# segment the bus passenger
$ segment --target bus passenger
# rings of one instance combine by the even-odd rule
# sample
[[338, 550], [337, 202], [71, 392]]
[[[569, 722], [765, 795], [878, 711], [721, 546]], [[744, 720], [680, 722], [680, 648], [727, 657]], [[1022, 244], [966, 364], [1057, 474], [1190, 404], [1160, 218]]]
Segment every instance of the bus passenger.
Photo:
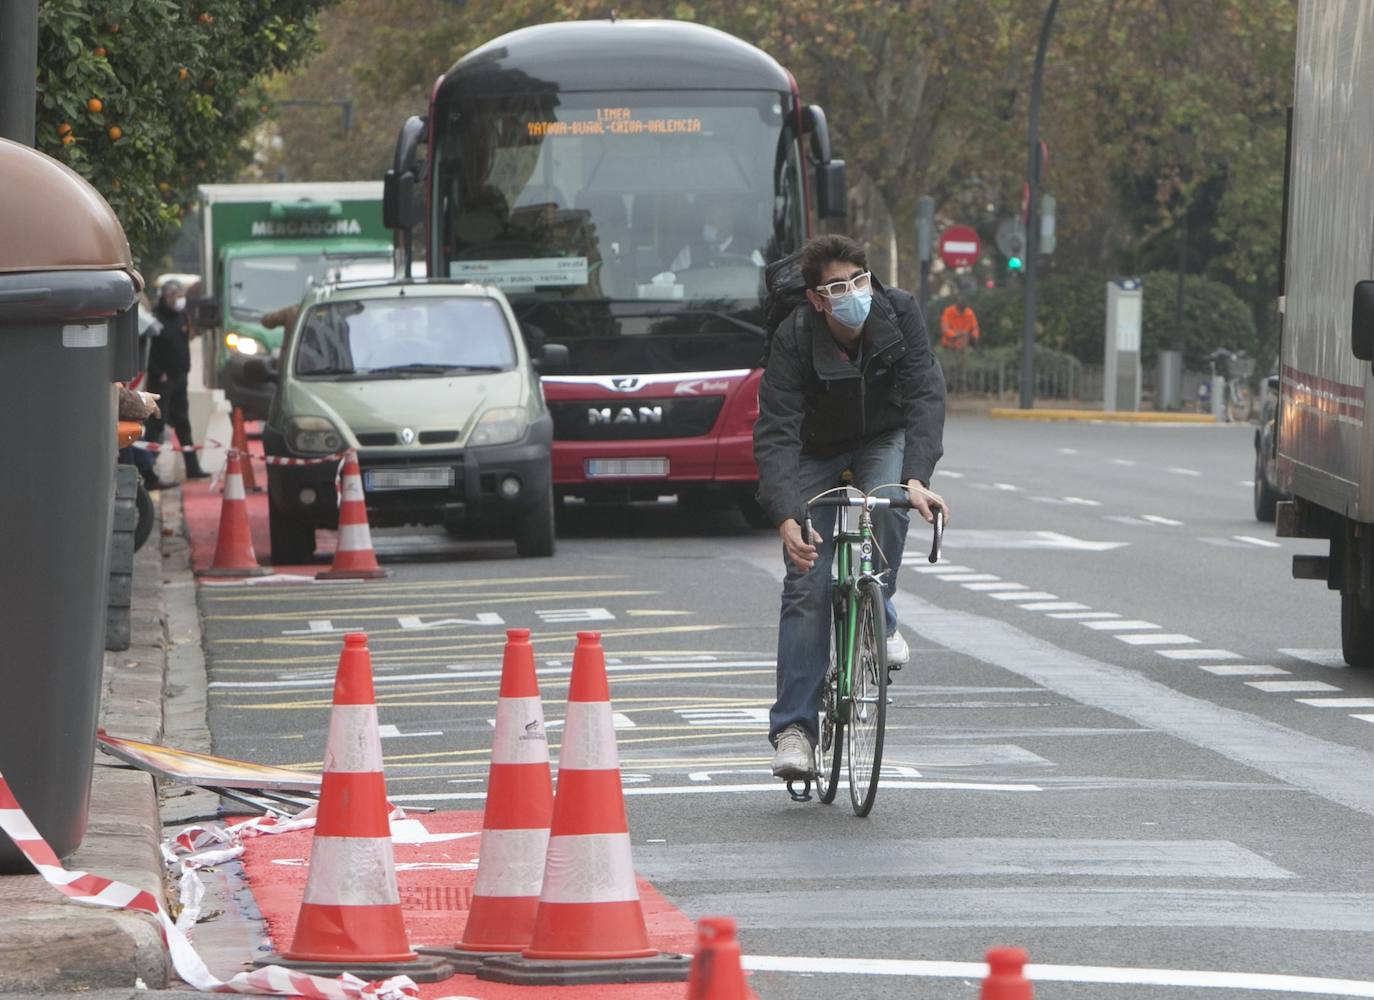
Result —
[[[759, 475], [758, 500], [780, 532], [785, 558], [777, 657], [777, 699], [770, 712], [770, 737], [776, 749], [772, 774], [788, 780], [812, 776], [819, 708], [829, 656], [834, 508], [817, 508], [812, 517], [815, 535], [803, 538], [807, 500], [836, 485], [845, 469], [851, 470], [854, 486], [867, 492], [882, 484], [903, 483], [913, 506], [925, 521], [933, 522], [932, 503], [948, 510], [948, 505], [927, 487], [941, 453], [946, 397], [943, 376], [933, 357], [921, 311], [909, 292], [875, 286], [862, 246], [842, 235], [827, 235], [811, 239], [800, 253], [806, 300], [776, 328], [759, 392], [759, 413], [754, 430], [754, 452]], [[887, 565], [884, 585], [889, 669], [897, 669], [910, 658], [891, 603], [904, 547], [909, 515], [905, 510], [881, 509], [874, 516], [876, 541]]]

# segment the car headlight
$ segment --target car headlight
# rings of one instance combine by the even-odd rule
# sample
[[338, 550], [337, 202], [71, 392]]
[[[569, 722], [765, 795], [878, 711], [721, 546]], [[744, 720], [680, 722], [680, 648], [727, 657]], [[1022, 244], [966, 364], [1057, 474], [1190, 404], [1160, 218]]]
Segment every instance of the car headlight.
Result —
[[340, 450], [344, 444], [342, 436], [336, 427], [326, 418], [314, 416], [294, 417], [288, 421], [286, 429], [287, 439], [293, 451], [305, 453], [331, 454]]
[[528, 423], [525, 410], [519, 407], [506, 407], [488, 410], [479, 420], [468, 441], [470, 446], [479, 446], [503, 444], [514, 442], [524, 436]]
[[265, 352], [265, 347], [261, 342], [251, 337], [245, 336], [231, 330], [225, 336], [225, 345], [235, 352], [248, 356], [253, 356]]

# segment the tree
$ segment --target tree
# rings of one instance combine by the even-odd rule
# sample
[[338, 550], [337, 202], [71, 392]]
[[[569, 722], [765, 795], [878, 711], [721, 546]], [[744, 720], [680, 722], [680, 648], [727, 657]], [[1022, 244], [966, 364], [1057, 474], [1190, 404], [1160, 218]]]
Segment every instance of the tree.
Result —
[[111, 203], [129, 238], [136, 265], [146, 267], [155, 262], [172, 239], [199, 183], [233, 179], [252, 155], [244, 140], [270, 110], [263, 75], [293, 66], [308, 52], [314, 38], [314, 14], [331, 0], [42, 0], [39, 6], [37, 147], [81, 173]]

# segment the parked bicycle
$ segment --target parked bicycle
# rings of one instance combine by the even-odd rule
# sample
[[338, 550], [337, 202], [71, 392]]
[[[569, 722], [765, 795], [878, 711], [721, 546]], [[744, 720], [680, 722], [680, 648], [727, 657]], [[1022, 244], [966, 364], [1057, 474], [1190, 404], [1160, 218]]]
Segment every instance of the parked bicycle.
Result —
[[1210, 374], [1214, 377], [1219, 375], [1224, 379], [1222, 407], [1231, 422], [1246, 422], [1250, 420], [1253, 408], [1253, 394], [1249, 383], [1254, 371], [1254, 359], [1242, 352], [1234, 352], [1224, 348], [1219, 348], [1208, 356]]
[[[848, 777], [852, 805], [856, 816], [868, 816], [876, 799], [883, 751], [887, 703], [886, 623], [882, 587], [885, 571], [876, 569], [873, 511], [884, 509], [913, 509], [901, 484], [886, 484], [866, 493], [847, 485], [828, 490], [808, 502], [804, 537], [813, 537], [811, 510], [824, 507], [840, 508], [836, 522], [832, 580], [833, 611], [829, 660], [818, 718], [814, 779], [820, 803], [830, 804], [835, 798], [843, 755], [847, 747]], [[929, 562], [938, 562], [944, 526], [944, 510], [936, 505]], [[812, 779], [803, 779], [800, 791], [795, 778], [786, 784], [794, 800], [809, 800]], [[900, 498], [874, 496], [879, 490], [901, 490]], [[851, 522], [857, 509], [857, 526]]]

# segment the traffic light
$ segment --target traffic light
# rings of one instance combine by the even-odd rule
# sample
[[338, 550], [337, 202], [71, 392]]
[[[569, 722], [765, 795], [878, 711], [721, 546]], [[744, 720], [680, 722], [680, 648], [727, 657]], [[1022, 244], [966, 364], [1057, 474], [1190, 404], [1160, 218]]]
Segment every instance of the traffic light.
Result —
[[1007, 263], [1007, 267], [1009, 271], [1020, 271], [1023, 267], [1023, 259], [1018, 255], [1013, 255], [1008, 258]]

